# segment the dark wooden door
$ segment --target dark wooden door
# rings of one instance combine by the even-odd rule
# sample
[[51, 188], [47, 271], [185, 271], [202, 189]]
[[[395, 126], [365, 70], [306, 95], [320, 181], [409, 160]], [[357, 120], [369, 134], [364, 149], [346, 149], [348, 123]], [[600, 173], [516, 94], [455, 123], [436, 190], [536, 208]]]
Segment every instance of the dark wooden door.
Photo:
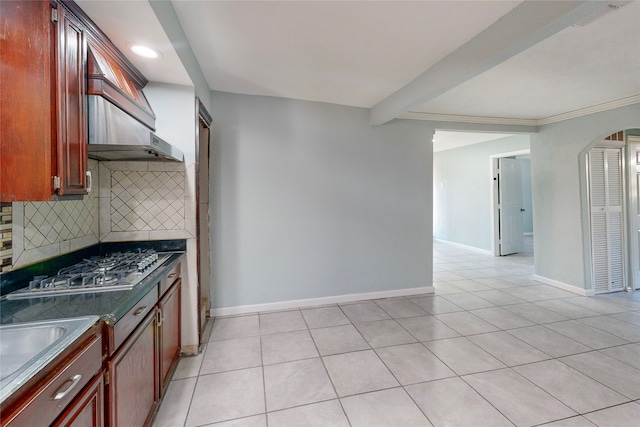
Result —
[[159, 327], [160, 331], [160, 388], [162, 394], [169, 382], [171, 372], [178, 360], [180, 349], [180, 330], [181, 326], [180, 317], [181, 293], [181, 279], [178, 279], [172, 287], [159, 302], [159, 307], [161, 311], [162, 321]]

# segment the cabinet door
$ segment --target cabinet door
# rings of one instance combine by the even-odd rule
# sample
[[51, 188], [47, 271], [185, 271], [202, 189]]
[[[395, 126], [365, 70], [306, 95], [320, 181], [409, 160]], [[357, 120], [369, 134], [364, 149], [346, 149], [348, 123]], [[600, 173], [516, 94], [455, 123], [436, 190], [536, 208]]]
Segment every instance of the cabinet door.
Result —
[[88, 135], [86, 111], [86, 49], [85, 30], [78, 18], [73, 15], [60, 5], [58, 6], [57, 95], [57, 175], [60, 179], [59, 195], [70, 195], [87, 194], [87, 183]]
[[52, 425], [52, 427], [104, 427], [104, 399], [103, 395], [104, 385], [102, 371], [96, 377], [70, 405], [60, 417]]
[[110, 381], [108, 395], [109, 399], [110, 417], [109, 424], [113, 427], [142, 427], [148, 422], [158, 400], [158, 377], [156, 351], [156, 310], [149, 314], [123, 346], [118, 351], [112, 360], [108, 364], [110, 375]]
[[2, 35], [0, 39], [0, 53], [2, 70], [0, 76], [0, 200], [9, 202], [16, 201], [49, 200], [53, 194], [52, 167], [52, 135], [55, 113], [53, 95], [55, 84], [53, 69], [55, 46], [56, 25], [52, 21], [52, 8], [57, 7], [51, 2], [0, 1], [0, 16], [2, 20]]
[[181, 279], [178, 279], [174, 285], [159, 302], [159, 307], [162, 319], [159, 326], [160, 336], [160, 388], [162, 394], [169, 382], [171, 372], [178, 360], [180, 349], [180, 330], [181, 326], [180, 317], [181, 293]]

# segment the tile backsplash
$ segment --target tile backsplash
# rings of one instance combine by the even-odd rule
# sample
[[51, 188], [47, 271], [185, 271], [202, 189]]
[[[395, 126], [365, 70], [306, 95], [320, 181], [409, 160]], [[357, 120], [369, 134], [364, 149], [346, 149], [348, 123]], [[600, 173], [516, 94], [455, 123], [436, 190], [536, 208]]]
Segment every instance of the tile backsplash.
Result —
[[124, 171], [116, 170], [111, 172], [111, 197], [110, 222], [112, 231], [174, 230], [180, 230], [184, 228], [185, 220], [185, 212], [184, 191], [185, 173], [181, 171]]
[[7, 234], [11, 239], [2, 241], [3, 247], [12, 252], [7, 256], [6, 267], [15, 268], [66, 253], [104, 241], [192, 239], [196, 236], [195, 215], [195, 163], [147, 162], [99, 162], [89, 159], [89, 167], [94, 177], [94, 192], [80, 200], [45, 202], [14, 202], [8, 205], [12, 220], [8, 230], [2, 230], [0, 236]]
[[12, 246], [12, 204], [9, 202], [1, 202], [0, 205], [0, 272], [10, 269], [12, 264], [13, 251]]
[[100, 241], [140, 240], [189, 239], [196, 236], [195, 215], [195, 163], [155, 162], [101, 162], [100, 170]]
[[55, 202], [28, 202], [23, 204], [24, 249], [29, 250], [69, 240], [74, 238], [92, 235], [98, 237], [94, 231], [97, 212], [93, 197], [84, 197], [83, 200], [79, 200]]
[[[95, 191], [79, 200], [68, 200], [45, 202], [12, 202], [12, 247], [13, 253], [12, 268], [18, 267], [85, 247], [99, 242], [99, 220], [98, 193], [94, 187]], [[99, 173], [98, 162], [90, 159], [88, 165], [93, 177]]]

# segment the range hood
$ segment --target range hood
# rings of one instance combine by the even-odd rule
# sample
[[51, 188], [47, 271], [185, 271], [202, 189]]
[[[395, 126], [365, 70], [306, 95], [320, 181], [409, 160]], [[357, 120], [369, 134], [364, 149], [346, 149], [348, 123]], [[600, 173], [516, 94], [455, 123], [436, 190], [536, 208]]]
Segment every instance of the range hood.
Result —
[[184, 162], [184, 155], [180, 150], [159, 138], [154, 134], [156, 118], [142, 90], [148, 81], [115, 47], [89, 39], [87, 49], [88, 82], [87, 91], [88, 126], [89, 141], [88, 150], [89, 157], [99, 160], [147, 160]]
[[184, 162], [184, 155], [182, 151], [161, 139], [146, 126], [101, 96], [95, 95], [88, 95], [88, 126], [89, 134], [88, 157], [99, 160], [140, 160], [173, 161]]

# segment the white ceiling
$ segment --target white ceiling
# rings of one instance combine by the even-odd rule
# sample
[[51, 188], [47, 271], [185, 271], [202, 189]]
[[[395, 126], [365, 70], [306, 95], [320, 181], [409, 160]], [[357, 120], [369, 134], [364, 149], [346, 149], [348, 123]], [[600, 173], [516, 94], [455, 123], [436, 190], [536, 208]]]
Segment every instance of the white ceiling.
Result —
[[[148, 1], [144, 0], [116, 1], [94, 0], [76, 0], [76, 2], [91, 19], [99, 26], [125, 55], [143, 74], [149, 81], [181, 85], [192, 85], [191, 80], [153, 11]], [[137, 44], [145, 45], [159, 52], [161, 56], [155, 60], [144, 59], [130, 52], [130, 46]]]
[[[171, 0], [177, 15], [211, 89], [221, 91], [292, 98], [371, 108], [391, 98], [418, 77], [462, 53], [478, 51], [478, 46], [491, 49], [482, 34], [505, 23], [516, 29], [494, 44], [506, 44], [504, 49], [495, 48], [501, 59], [488, 61], [462, 55], [461, 61], [477, 61], [478, 73], [468, 73], [451, 85], [439, 85], [440, 93], [415, 107], [403, 109], [420, 113], [539, 120], [623, 99], [636, 99], [640, 94], [640, 0], [635, 0], [619, 9], [607, 8], [610, 12], [587, 24], [577, 27], [568, 13], [553, 22], [559, 30], [549, 31], [543, 9], [538, 16], [515, 16], [521, 1], [212, 1]], [[142, 41], [161, 51], [162, 57], [154, 61], [137, 59], [127, 51], [127, 55], [151, 81], [190, 85], [189, 79], [147, 0], [126, 1], [78, 0], [80, 5], [122, 50], [130, 43]], [[517, 39], [509, 46], [518, 26], [537, 26], [539, 35], [532, 47]], [[562, 2], [523, 2], [529, 5], [552, 9]], [[571, 0], [563, 3], [572, 8], [584, 2]], [[621, 3], [596, 1], [589, 4]]]
[[172, 1], [187, 36], [212, 89], [222, 91], [310, 100], [369, 108], [389, 95], [501, 17], [520, 2], [506, 1], [483, 2], [433, 1], [426, 2], [312, 1], [204, 2]]
[[430, 113], [534, 119], [540, 119], [640, 94], [640, 2], [636, 1], [583, 26], [571, 26], [497, 66], [423, 105], [415, 110]]

